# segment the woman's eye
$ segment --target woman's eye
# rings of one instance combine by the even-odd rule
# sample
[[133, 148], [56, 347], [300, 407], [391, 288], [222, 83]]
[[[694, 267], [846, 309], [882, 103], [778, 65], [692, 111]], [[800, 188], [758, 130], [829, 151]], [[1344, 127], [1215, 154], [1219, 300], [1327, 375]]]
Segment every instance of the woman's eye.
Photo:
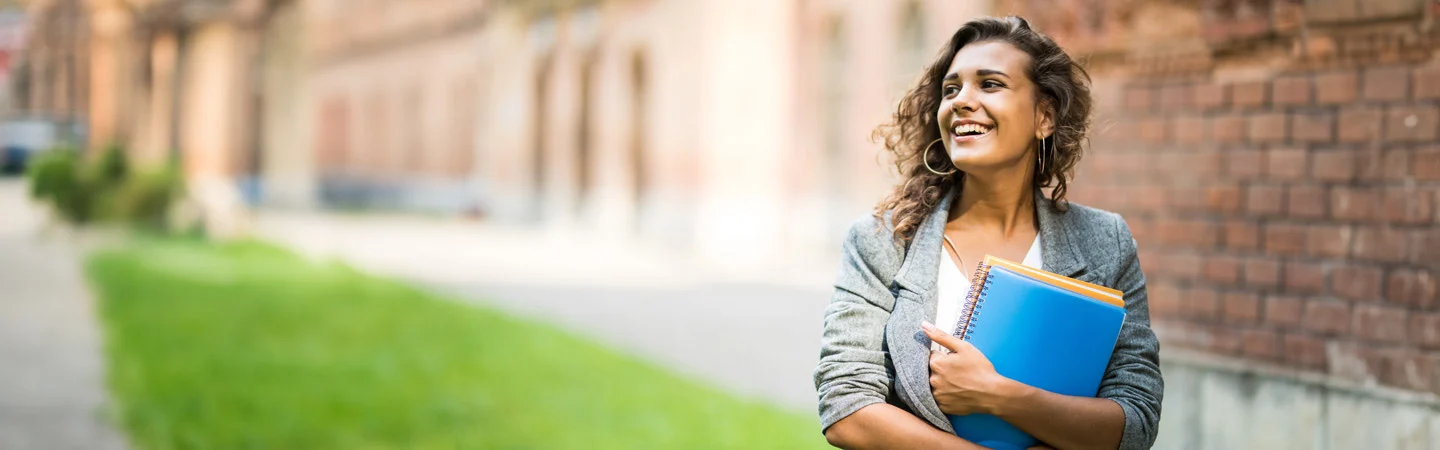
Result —
[[953, 95], [959, 92], [959, 88], [953, 85], [946, 85], [942, 90], [943, 95], [948, 96]]
[[981, 87], [985, 89], [998, 88], [1004, 87], [1003, 83], [993, 80], [985, 80], [981, 82]]

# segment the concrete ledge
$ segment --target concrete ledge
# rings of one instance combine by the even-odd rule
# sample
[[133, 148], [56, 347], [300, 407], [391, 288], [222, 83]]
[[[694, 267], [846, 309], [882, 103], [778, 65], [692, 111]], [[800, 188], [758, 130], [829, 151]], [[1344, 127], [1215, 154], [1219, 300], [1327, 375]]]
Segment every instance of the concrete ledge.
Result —
[[1327, 449], [1440, 449], [1440, 398], [1433, 394], [1413, 392], [1375, 385], [1373, 381], [1361, 382], [1269, 364], [1246, 362], [1212, 355], [1169, 349], [1162, 354], [1162, 369], [1167, 383], [1159, 435], [1155, 449], [1238, 449], [1242, 448]]

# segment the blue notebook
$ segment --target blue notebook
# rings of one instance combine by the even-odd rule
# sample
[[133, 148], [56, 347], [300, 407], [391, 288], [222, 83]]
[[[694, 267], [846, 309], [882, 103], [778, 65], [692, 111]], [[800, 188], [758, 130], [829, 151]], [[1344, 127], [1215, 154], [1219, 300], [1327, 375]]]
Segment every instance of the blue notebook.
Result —
[[[1065, 395], [1094, 397], [1109, 362], [1125, 317], [1123, 295], [1118, 291], [1025, 266], [988, 255], [974, 274], [971, 290], [962, 307], [955, 335], [971, 343], [991, 361], [999, 374], [1030, 386]], [[979, 445], [1000, 450], [1022, 450], [1040, 442], [994, 415], [948, 416], [958, 435]]]

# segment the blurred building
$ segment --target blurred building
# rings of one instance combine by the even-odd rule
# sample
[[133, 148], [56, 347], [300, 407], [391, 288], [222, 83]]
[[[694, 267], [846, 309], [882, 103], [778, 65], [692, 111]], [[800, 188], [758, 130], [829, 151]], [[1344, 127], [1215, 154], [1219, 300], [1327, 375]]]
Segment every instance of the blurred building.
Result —
[[1164, 342], [1167, 397], [1160, 448], [1432, 448], [1440, 443], [1440, 305], [1436, 281], [1440, 260], [1440, 92], [1435, 3], [1418, 0], [1069, 0], [1057, 1], [677, 0], [551, 1], [377, 0], [33, 0], [22, 107], [83, 116], [91, 126], [91, 147], [122, 141], [145, 160], [177, 154], [220, 224], [243, 224], [242, 200], [273, 207], [414, 209], [483, 216], [488, 220], [659, 241], [724, 264], [747, 265], [798, 257], [835, 256], [843, 229], [886, 194], [894, 178], [869, 135], [957, 26], [981, 14], [1022, 14], [1084, 61], [1094, 77], [1097, 114], [1089, 152], [1070, 198], [1124, 214], [1139, 241], [1156, 327]]

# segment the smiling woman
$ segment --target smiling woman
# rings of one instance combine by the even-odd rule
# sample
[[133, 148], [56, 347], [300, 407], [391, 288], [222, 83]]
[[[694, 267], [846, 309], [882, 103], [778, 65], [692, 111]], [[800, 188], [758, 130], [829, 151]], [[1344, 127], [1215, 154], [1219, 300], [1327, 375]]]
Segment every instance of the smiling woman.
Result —
[[[1163, 389], [1156, 336], [1150, 328], [1145, 280], [1128, 226], [1120, 216], [1066, 201], [1067, 185], [1081, 156], [1091, 114], [1088, 74], [1057, 45], [1019, 17], [978, 19], [963, 25], [900, 103], [891, 123], [877, 129], [903, 180], [871, 215], [854, 223], [845, 241], [840, 272], [826, 317], [815, 381], [823, 430], [830, 443], [843, 448], [979, 448], [957, 436], [946, 415], [987, 414], [999, 417], [1049, 446], [1059, 448], [1148, 448], [1155, 441]], [[964, 274], [988, 254], [1124, 292], [1126, 319], [1096, 397], [1065, 396], [1027, 386], [997, 373], [986, 357], [963, 340], [953, 339], [959, 305], [972, 286]], [[951, 352], [932, 346], [932, 338]]]

